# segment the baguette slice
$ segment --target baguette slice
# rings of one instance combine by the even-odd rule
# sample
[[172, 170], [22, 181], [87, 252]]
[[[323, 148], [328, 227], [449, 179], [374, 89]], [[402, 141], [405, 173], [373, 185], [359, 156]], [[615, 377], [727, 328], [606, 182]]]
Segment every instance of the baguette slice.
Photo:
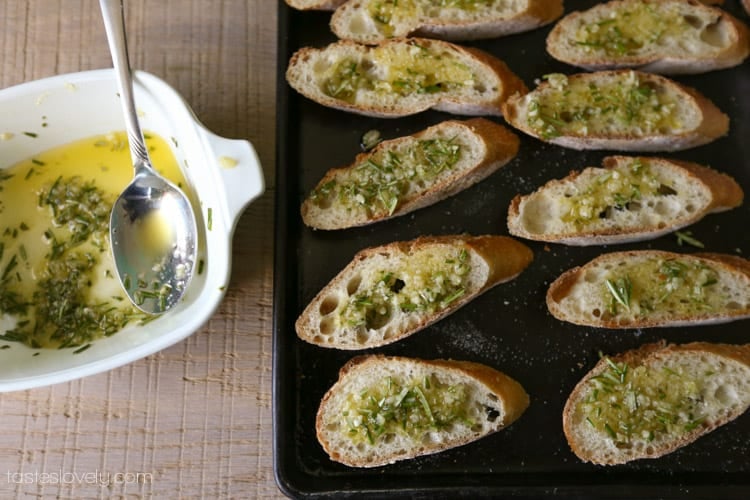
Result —
[[473, 40], [499, 37], [531, 30], [550, 23], [563, 14], [563, 0], [530, 0], [510, 2], [492, 2], [454, 3], [439, 7], [429, 0], [395, 1], [371, 0], [349, 0], [336, 9], [331, 19], [331, 29], [339, 38], [352, 40], [362, 43], [377, 43], [390, 38], [414, 35], [447, 40]]
[[582, 461], [605, 465], [622, 464], [636, 459], [657, 458], [672, 452], [742, 415], [750, 404], [750, 344], [740, 345], [714, 344], [702, 342], [671, 346], [661, 342], [647, 345], [611, 358], [603, 358], [575, 387], [566, 403], [563, 413], [563, 428], [570, 447]]
[[552, 74], [534, 90], [527, 94], [511, 97], [503, 107], [505, 118], [510, 124], [528, 134], [550, 143], [578, 150], [598, 149], [649, 152], [684, 150], [708, 143], [727, 133], [730, 120], [708, 99], [694, 90], [661, 76], [628, 70], [616, 70], [572, 75]]
[[686, 326], [721, 323], [750, 317], [750, 261], [736, 256], [710, 253], [692, 255], [652, 250], [607, 253], [582, 266], [574, 268], [564, 273], [549, 286], [546, 299], [549, 312], [558, 319], [580, 325], [608, 328], [640, 328]]
[[358, 155], [352, 165], [328, 171], [302, 205], [301, 212], [304, 223], [314, 228], [331, 230], [364, 225], [402, 215], [438, 202], [482, 180], [510, 161], [517, 154], [520, 142], [517, 136], [501, 125], [482, 118], [476, 118], [466, 121], [446, 121], [413, 135], [382, 142], [369, 152]]
[[732, 67], [741, 63], [750, 54], [750, 39], [747, 26], [720, 8], [707, 6], [696, 0], [616, 0], [599, 4], [588, 10], [569, 14], [556, 25], [547, 38], [547, 50], [552, 57], [563, 62], [589, 70], [598, 70], [620, 68], [637, 68], [644, 71], [666, 74], [694, 74]]
[[451, 236], [423, 237], [407, 242], [397, 242], [362, 250], [311, 302], [301, 314], [295, 325], [298, 336], [303, 340], [324, 347], [351, 350], [371, 348], [395, 342], [420, 330], [452, 313], [491, 287], [513, 279], [527, 267], [533, 258], [531, 249], [511, 238], [500, 236]]
[[454, 448], [482, 438], [506, 427], [520, 417], [529, 404], [529, 397], [519, 383], [493, 368], [475, 362], [448, 360], [423, 360], [392, 356], [373, 355], [355, 357], [341, 369], [338, 380], [323, 397], [316, 418], [317, 439], [332, 460], [354, 467], [374, 467]]
[[347, 0], [285, 0], [290, 7], [300, 10], [312, 10], [333, 11]]
[[660, 158], [613, 156], [603, 159], [603, 168], [590, 167], [580, 172], [573, 172], [564, 179], [551, 181], [530, 195], [515, 197], [511, 203], [508, 215], [508, 231], [513, 235], [533, 240], [561, 243], [571, 245], [594, 245], [633, 242], [656, 238], [696, 222], [708, 214], [727, 210], [739, 206], [743, 199], [743, 191], [733, 178], [703, 166], [687, 162]]
[[331, 44], [322, 49], [306, 47], [299, 50], [291, 58], [286, 74], [287, 81], [298, 92], [322, 105], [364, 115], [378, 117], [399, 117], [418, 113], [431, 108], [442, 111], [466, 115], [489, 115], [500, 116], [502, 103], [513, 93], [526, 91], [525, 85], [502, 61], [478, 49], [462, 47], [442, 41], [416, 38], [406, 39], [392, 39], [375, 46], [368, 46], [345, 40]]

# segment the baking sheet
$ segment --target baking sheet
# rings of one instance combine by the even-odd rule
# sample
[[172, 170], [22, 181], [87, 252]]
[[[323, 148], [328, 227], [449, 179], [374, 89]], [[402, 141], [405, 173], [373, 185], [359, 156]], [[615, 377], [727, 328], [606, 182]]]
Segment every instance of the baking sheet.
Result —
[[[322, 46], [336, 40], [328, 29], [329, 13], [292, 11], [279, 1], [278, 135], [275, 258], [273, 388], [275, 475], [281, 490], [292, 497], [405, 496], [420, 498], [536, 497], [542, 495], [583, 498], [686, 497], [747, 497], [750, 492], [750, 415], [746, 415], [666, 457], [606, 468], [582, 463], [570, 451], [562, 432], [561, 411], [571, 389], [597, 361], [600, 353], [613, 354], [661, 339], [679, 343], [699, 340], [734, 343], [750, 342], [750, 321], [703, 327], [637, 330], [599, 330], [559, 322], [550, 316], [543, 301], [547, 287], [560, 273], [608, 251], [650, 248], [691, 253], [699, 249], [678, 245], [674, 234], [640, 244], [579, 248], [525, 241], [535, 254], [534, 263], [516, 280], [494, 288], [444, 320], [397, 343], [365, 352], [427, 358], [449, 358], [477, 361], [499, 369], [519, 381], [530, 395], [531, 405], [522, 417], [507, 429], [460, 448], [375, 469], [354, 469], [330, 461], [316, 440], [314, 419], [321, 396], [336, 381], [339, 368], [359, 352], [331, 350], [310, 345], [296, 338], [294, 322], [307, 303], [361, 248], [428, 235], [460, 233], [508, 235], [505, 221], [509, 202], [516, 193], [529, 193], [552, 178], [564, 177], [571, 170], [596, 165], [611, 152], [579, 152], [548, 145], [523, 135], [519, 156], [486, 180], [443, 202], [408, 215], [367, 227], [330, 232], [313, 231], [303, 225], [299, 215], [300, 202], [329, 168], [348, 164], [358, 152], [361, 134], [377, 128], [386, 139], [412, 133], [454, 116], [432, 111], [401, 119], [374, 119], [328, 109], [299, 96], [284, 83], [284, 72], [290, 55], [301, 46]], [[750, 194], [750, 62], [740, 67], [702, 75], [674, 78], [701, 91], [731, 118], [730, 133], [712, 144], [665, 156], [699, 162], [732, 175]], [[550, 58], [543, 50], [549, 27], [501, 39], [468, 43], [501, 57], [533, 89], [534, 80], [549, 72], [579, 72]], [[709, 251], [750, 256], [750, 203], [735, 210], [709, 216], [689, 228]], [[598, 2], [566, 0], [566, 12], [588, 7]], [[747, 23], [748, 19], [735, 1], [727, 0], [725, 8]]]

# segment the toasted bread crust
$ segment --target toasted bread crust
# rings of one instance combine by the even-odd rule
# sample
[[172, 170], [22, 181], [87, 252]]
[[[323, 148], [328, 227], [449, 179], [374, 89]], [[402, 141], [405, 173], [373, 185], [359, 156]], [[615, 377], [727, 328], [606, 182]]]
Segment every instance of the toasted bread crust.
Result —
[[[526, 204], [546, 193], [561, 191], [567, 185], [574, 185], [582, 175], [601, 170], [591, 167], [581, 171], [574, 171], [563, 179], [550, 181], [530, 195], [515, 195], [509, 207], [507, 221], [510, 234], [528, 239], [574, 245], [593, 245], [626, 243], [652, 239], [697, 222], [707, 214], [729, 210], [742, 204], [744, 194], [738, 183], [730, 176], [692, 162], [651, 157], [637, 157], [611, 156], [603, 159], [602, 164], [603, 169], [613, 169], [630, 161], [638, 161], [658, 169], [665, 175], [681, 180], [683, 185], [693, 187], [700, 186], [705, 195], [705, 202], [687, 197], [688, 193], [682, 194], [685, 198], [680, 201], [685, 205], [694, 204], [693, 212], [670, 220], [660, 218], [650, 225], [631, 226], [620, 223], [608, 225], [598, 224], [589, 226], [579, 227], [571, 223], [563, 223], [555, 218], [558, 214], [549, 212], [539, 214], [539, 217], [551, 219], [565, 229], [532, 232], [524, 219]], [[646, 207], [640, 207], [643, 211], [653, 210]], [[559, 194], [548, 197], [563, 196]], [[584, 189], [586, 184], [579, 186]]]
[[[421, 237], [411, 241], [397, 242], [365, 249], [357, 253], [349, 264], [320, 291], [300, 315], [295, 324], [296, 333], [303, 340], [324, 347], [351, 350], [365, 349], [390, 344], [417, 332], [449, 315], [492, 287], [515, 278], [529, 265], [533, 258], [533, 252], [523, 244], [509, 237], [488, 235], [482, 236], [467, 236], [445, 235]], [[350, 293], [347, 289], [350, 280], [366, 273], [372, 262], [395, 262], [413, 253], [444, 246], [459, 250], [465, 250], [471, 259], [478, 259], [487, 269], [477, 276], [476, 289], [467, 290], [463, 295], [444, 307], [427, 314], [401, 311], [395, 311], [387, 323], [376, 328], [365, 327], [366, 339], [360, 339], [358, 335], [359, 329], [340, 326], [324, 335], [321, 331], [321, 322], [337, 313], [336, 309], [321, 313], [327, 298], [336, 296], [336, 301], [343, 301], [356, 291]], [[478, 268], [471, 272], [480, 272]]]
[[543, 26], [552, 22], [563, 14], [563, 0], [530, 0], [523, 11], [509, 13], [496, 6], [477, 6], [477, 10], [467, 19], [452, 19], [444, 14], [444, 9], [435, 17], [406, 20], [395, 26], [395, 34], [388, 36], [374, 27], [368, 30], [361, 29], [355, 30], [350, 29], [350, 23], [362, 23], [359, 17], [369, 4], [358, 0], [352, 0], [345, 3], [336, 9], [331, 19], [331, 29], [341, 39], [349, 39], [364, 43], [377, 43], [391, 37], [412, 36], [434, 38], [451, 41], [475, 40], [499, 37], [531, 30]]
[[[690, 11], [695, 19], [713, 20], [705, 29], [721, 30], [724, 47], [718, 48], [712, 44], [706, 43], [701, 52], [691, 54], [686, 49], [677, 50], [666, 45], [660, 46], [655, 43], [645, 46], [640, 50], [647, 51], [631, 55], [607, 55], [593, 51], [589, 54], [567, 36], [585, 19], [608, 19], [615, 13], [636, 3], [630, 0], [616, 0], [599, 4], [585, 11], [571, 13], [558, 22], [547, 38], [547, 51], [557, 60], [592, 71], [622, 68], [631, 68], [643, 71], [665, 74], [689, 74], [706, 72], [735, 66], [741, 63], [750, 53], [750, 39], [746, 25], [721, 9], [708, 6], [696, 0], [666, 0], [677, 7]], [[640, 0], [646, 4], [666, 4], [665, 0]]]
[[[553, 316], [560, 320], [580, 325], [613, 329], [688, 326], [721, 323], [750, 317], [750, 301], [729, 309], [709, 313], [698, 311], [688, 314], [675, 313], [662, 319], [654, 318], [653, 315], [645, 314], [634, 320], [621, 321], [614, 316], [606, 318], [604, 314], [595, 318], [568, 309], [562, 302], [571, 295], [576, 286], [586, 281], [586, 272], [608, 263], [628, 262], [632, 259], [653, 258], [666, 260], [677, 259], [698, 262], [702, 261], [734, 277], [744, 289], [750, 289], [750, 262], [737, 256], [711, 253], [695, 254], [684, 254], [655, 250], [636, 250], [623, 252], [614, 252], [602, 255], [581, 266], [575, 267], [563, 273], [550, 285], [546, 295], [547, 308]], [[736, 293], [743, 294], [742, 289]], [[580, 300], [589, 299], [584, 297]]]
[[441, 133], [449, 133], [453, 139], [459, 139], [458, 144], [466, 140], [468, 150], [463, 152], [464, 158], [462, 162], [466, 166], [442, 176], [438, 181], [420, 190], [410, 191], [399, 198], [398, 205], [390, 214], [384, 211], [364, 213], [340, 212], [344, 209], [338, 206], [325, 209], [316, 206], [312, 197], [306, 198], [301, 207], [301, 215], [306, 225], [318, 229], [333, 230], [369, 224], [403, 215], [435, 203], [451, 196], [486, 178], [515, 157], [519, 149], [520, 141], [516, 135], [503, 126], [482, 118], [476, 118], [461, 122], [453, 120], [443, 122], [410, 136], [398, 138], [380, 143], [371, 151], [357, 155], [353, 163], [345, 167], [332, 169], [328, 171], [317, 185], [313, 193], [327, 185], [343, 174], [363, 164], [375, 156], [396, 149], [402, 144], [438, 136]]
[[[353, 358], [340, 369], [338, 381], [323, 396], [316, 417], [316, 434], [320, 444], [332, 460], [354, 467], [375, 467], [418, 456], [436, 453], [463, 445], [505, 428], [518, 419], [529, 405], [529, 397], [521, 385], [509, 376], [491, 367], [476, 362], [438, 359], [439, 360], [425, 360], [396, 356], [374, 355], [366, 355]], [[349, 380], [361, 377], [380, 377], [384, 366], [389, 366], [392, 371], [402, 367], [406, 371], [434, 371], [471, 385], [481, 394], [491, 394], [496, 398], [501, 411], [496, 422], [479, 433], [474, 433], [463, 436], [452, 436], [448, 430], [441, 440], [420, 447], [420, 443], [413, 443], [413, 447], [395, 453], [387, 448], [368, 461], [363, 456], [357, 456], [337, 447], [328, 428], [331, 413], [337, 414], [336, 401], [347, 388]]]
[[[299, 50], [291, 57], [286, 73], [286, 79], [293, 88], [306, 97], [324, 106], [372, 117], [393, 118], [415, 114], [429, 109], [474, 116], [501, 116], [502, 105], [511, 95], [528, 91], [525, 84], [504, 62], [479, 49], [463, 47], [439, 40], [411, 38], [407, 39], [391, 39], [374, 46], [366, 46], [347, 40], [336, 42], [323, 49], [305, 47]], [[357, 94], [358, 101], [350, 102], [327, 95], [320, 88], [315, 76], [315, 62], [324, 57], [329, 65], [331, 59], [341, 58], [351, 54], [362, 56], [381, 47], [386, 48], [405, 45], [415, 46], [444, 51], [454, 54], [466, 64], [492, 80], [479, 96], [466, 96], [459, 93], [409, 94], [394, 100], [390, 94], [378, 94], [371, 92], [364, 96]]]
[[527, 114], [528, 100], [550, 88], [550, 83], [546, 81], [540, 83], [538, 87], [527, 94], [517, 94], [508, 99], [503, 106], [503, 114], [507, 122], [517, 129], [529, 135], [549, 143], [577, 150], [608, 150], [628, 152], [654, 152], [677, 151], [699, 146], [710, 142], [726, 134], [729, 129], [729, 118], [707, 98], [694, 89], [658, 75], [628, 70], [615, 70], [590, 73], [581, 73], [567, 76], [570, 82], [599, 82], [605, 79], [611, 80], [626, 79], [636, 75], [640, 82], [648, 83], [652, 86], [680, 96], [679, 102], [692, 112], [699, 118], [696, 123], [683, 131], [636, 136], [620, 132], [607, 132], [599, 130], [589, 130], [586, 135], [575, 133], [563, 134], [543, 139], [541, 134], [529, 125]]
[[581, 440], [576, 424], [573, 417], [577, 405], [585, 397], [586, 387], [591, 379], [600, 375], [609, 369], [611, 362], [618, 364], [626, 364], [629, 370], [639, 366], [654, 366], [666, 359], [688, 355], [696, 354], [703, 358], [719, 357], [723, 363], [736, 363], [743, 366], [750, 372], [750, 344], [736, 345], [701, 342], [696, 342], [685, 344], [668, 344], [664, 341], [644, 345], [639, 348], [609, 357], [609, 361], [602, 359], [590, 370], [574, 388], [565, 404], [562, 417], [564, 432], [572, 451], [583, 461], [604, 465], [622, 464], [637, 459], [661, 457], [689, 444], [706, 434], [738, 417], [745, 411], [746, 407], [706, 421], [692, 430], [687, 432], [672, 440], [652, 449], [646, 448], [646, 453], [637, 453], [626, 449], [615, 455], [600, 452], [600, 447]]

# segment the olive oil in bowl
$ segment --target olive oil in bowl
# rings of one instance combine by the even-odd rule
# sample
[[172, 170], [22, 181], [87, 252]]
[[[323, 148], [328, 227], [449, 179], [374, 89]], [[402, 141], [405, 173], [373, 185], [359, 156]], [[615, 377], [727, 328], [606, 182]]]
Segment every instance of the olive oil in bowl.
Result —
[[[110, 251], [109, 232], [109, 215], [116, 197], [132, 178], [132, 166], [125, 132], [117, 132], [84, 139], [46, 151], [0, 171], [0, 321], [0, 340], [21, 342], [32, 347], [64, 348], [69, 347], [85, 348], [92, 340], [114, 334], [129, 323], [147, 321], [150, 317], [132, 307], [118, 283]], [[146, 134], [146, 143], [154, 165], [162, 174], [184, 189], [186, 182], [166, 141], [152, 134]]]

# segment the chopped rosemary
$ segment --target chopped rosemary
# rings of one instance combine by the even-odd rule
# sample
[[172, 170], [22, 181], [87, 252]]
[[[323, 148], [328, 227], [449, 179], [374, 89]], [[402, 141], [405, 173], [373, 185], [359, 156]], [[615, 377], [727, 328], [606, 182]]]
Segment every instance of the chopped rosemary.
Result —
[[679, 246], [683, 246], [683, 243], [699, 248], [704, 248], [704, 244], [693, 236], [691, 231], [676, 231], [675, 234], [677, 238], [677, 243]]
[[626, 277], [616, 279], [615, 281], [608, 279], [604, 282], [612, 297], [615, 302], [630, 310], [630, 301], [632, 290], [632, 284], [629, 276], [624, 276]]

